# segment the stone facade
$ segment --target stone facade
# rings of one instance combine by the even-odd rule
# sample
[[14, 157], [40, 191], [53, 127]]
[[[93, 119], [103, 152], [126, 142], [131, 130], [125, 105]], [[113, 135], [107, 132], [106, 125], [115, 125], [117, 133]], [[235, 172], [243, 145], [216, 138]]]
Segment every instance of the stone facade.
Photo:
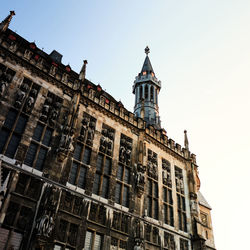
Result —
[[146, 249], [178, 249], [182, 250], [215, 249], [210, 214], [210, 207], [199, 201], [199, 190], [200, 184], [195, 155], [190, 153], [186, 141], [184, 149], [167, 136], [165, 130], [147, 123], [144, 119], [133, 114], [100, 87], [85, 78], [86, 60], [79, 75], [68, 66], [61, 63], [61, 55], [54, 50], [50, 56], [5, 26], [0, 33], [0, 178], [0, 249]]

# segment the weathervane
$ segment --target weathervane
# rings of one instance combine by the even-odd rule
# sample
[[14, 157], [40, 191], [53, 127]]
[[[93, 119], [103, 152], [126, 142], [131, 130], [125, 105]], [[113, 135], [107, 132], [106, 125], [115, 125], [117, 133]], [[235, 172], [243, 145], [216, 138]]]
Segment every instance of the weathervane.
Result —
[[147, 56], [150, 52], [150, 50], [148, 46], [145, 48], [145, 52]]

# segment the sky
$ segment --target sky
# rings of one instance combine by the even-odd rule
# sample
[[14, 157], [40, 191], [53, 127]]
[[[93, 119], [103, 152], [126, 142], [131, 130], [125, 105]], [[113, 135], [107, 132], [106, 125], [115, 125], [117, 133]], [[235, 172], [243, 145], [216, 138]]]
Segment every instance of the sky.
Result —
[[0, 18], [4, 19], [12, 9], [17, 13], [9, 27], [30, 42], [34, 42], [48, 54], [54, 49], [63, 55], [63, 64], [70, 64], [75, 71], [79, 73], [84, 59], [88, 59], [87, 78], [96, 84], [99, 84], [116, 99], [121, 101], [127, 109], [133, 112], [134, 98], [132, 87], [135, 77], [140, 71], [145, 57], [144, 48], [149, 45], [150, 51], [149, 56], [156, 75], [163, 85], [159, 97], [159, 105], [162, 125], [167, 131], [168, 137], [183, 145], [184, 129], [188, 131], [190, 150], [197, 155], [201, 184], [201, 191], [213, 209], [212, 216], [216, 248], [220, 250], [246, 249], [248, 245], [250, 218], [247, 212], [250, 204], [249, 195], [250, 169], [250, 74], [250, 0], [128, 0], [124, 1], [114, 0], [56, 0], [52, 1], [10, 0], [0, 0]]

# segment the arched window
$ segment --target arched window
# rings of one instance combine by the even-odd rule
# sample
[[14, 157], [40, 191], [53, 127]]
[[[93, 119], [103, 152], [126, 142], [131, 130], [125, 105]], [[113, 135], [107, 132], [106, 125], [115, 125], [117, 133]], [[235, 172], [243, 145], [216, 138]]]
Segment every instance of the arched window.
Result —
[[140, 86], [139, 93], [139, 98], [141, 101], [142, 97], [142, 86]]
[[154, 95], [154, 89], [152, 85], [150, 88], [150, 100], [153, 101], [154, 101], [154, 97], [153, 99]]
[[145, 100], [149, 99], [148, 98], [148, 85], [146, 85], [145, 88]]

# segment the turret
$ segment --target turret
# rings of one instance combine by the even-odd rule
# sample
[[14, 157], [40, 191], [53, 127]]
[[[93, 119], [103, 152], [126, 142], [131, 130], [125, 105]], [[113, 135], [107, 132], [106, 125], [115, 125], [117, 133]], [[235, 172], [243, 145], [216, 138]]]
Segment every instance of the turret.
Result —
[[159, 129], [161, 127], [160, 122], [158, 102], [158, 95], [161, 88], [161, 83], [156, 77], [153, 69], [148, 55], [150, 51], [148, 47], [145, 48], [146, 57], [141, 71], [136, 78], [134, 82], [133, 88], [133, 92], [135, 95], [135, 99], [134, 114], [138, 117], [142, 118], [146, 121], [147, 125], [153, 125], [154, 127]]

